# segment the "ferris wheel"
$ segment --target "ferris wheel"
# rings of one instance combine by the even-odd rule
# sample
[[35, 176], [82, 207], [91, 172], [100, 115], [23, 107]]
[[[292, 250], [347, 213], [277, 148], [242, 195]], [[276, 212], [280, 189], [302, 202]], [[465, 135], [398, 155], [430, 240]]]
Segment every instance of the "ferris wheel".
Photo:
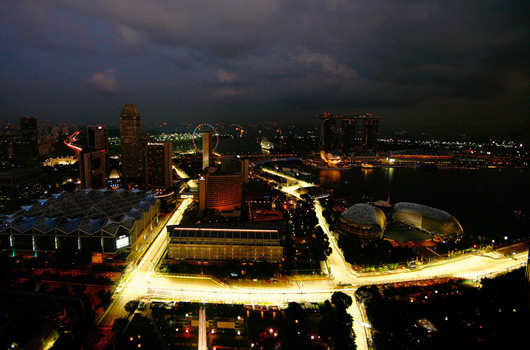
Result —
[[215, 150], [218, 144], [219, 140], [219, 135], [218, 133], [212, 125], [205, 123], [199, 125], [195, 128], [193, 132], [192, 137], [193, 144], [196, 150], [200, 153], [202, 153], [202, 150], [197, 146], [196, 141], [196, 137], [201, 137], [200, 134], [201, 134], [205, 131], [208, 131], [209, 128], [212, 132], [212, 136], [216, 137], [215, 138], [215, 145], [211, 151]]

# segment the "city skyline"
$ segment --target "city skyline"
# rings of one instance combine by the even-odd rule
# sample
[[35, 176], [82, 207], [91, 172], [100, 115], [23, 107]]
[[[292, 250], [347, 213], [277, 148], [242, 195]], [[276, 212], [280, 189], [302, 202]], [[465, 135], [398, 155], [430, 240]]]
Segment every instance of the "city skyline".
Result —
[[477, 1], [464, 3], [404, 2], [392, 4], [378, 2], [304, 2], [300, 3], [219, 1], [196, 3], [151, 2], [148, 8], [143, 1], [74, 3], [59, 1], [48, 3], [29, 1], [5, 3], [0, 8], [2, 86], [0, 116], [3, 121], [16, 123], [23, 115], [34, 115], [43, 123], [57, 121], [77, 123], [90, 118], [93, 123], [104, 123], [118, 114], [124, 103], [136, 103], [146, 123], [207, 121], [213, 123], [251, 121], [290, 121], [301, 124], [322, 113], [373, 113], [384, 117], [386, 130], [429, 131], [457, 134], [464, 133], [496, 134], [519, 133], [528, 126], [529, 35], [528, 3], [520, 1]]

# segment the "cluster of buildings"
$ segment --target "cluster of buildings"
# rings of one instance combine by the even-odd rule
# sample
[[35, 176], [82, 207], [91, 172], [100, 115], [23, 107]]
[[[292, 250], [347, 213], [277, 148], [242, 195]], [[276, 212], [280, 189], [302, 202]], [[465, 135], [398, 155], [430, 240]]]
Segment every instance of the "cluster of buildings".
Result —
[[[329, 167], [338, 167], [340, 163], [342, 166], [350, 164], [353, 157], [366, 157], [373, 158], [377, 153], [377, 144], [379, 132], [379, 123], [380, 117], [371, 114], [351, 116], [326, 114], [314, 117], [321, 120], [321, 125], [319, 145], [320, 157]], [[361, 137], [357, 137], [357, 120], [362, 121], [363, 128]]]
[[129, 188], [142, 187], [146, 189], [165, 189], [173, 187], [172, 149], [172, 142], [157, 142], [147, 135], [142, 133], [142, 119], [135, 105], [127, 103], [120, 114], [121, 167], [121, 176], [117, 171], [109, 169], [108, 154], [108, 126], [101, 125], [87, 126], [88, 142], [86, 148], [77, 146], [70, 143], [70, 147], [79, 153], [81, 188], [88, 188], [99, 189], [108, 187], [115, 189], [121, 186]]
[[[347, 116], [345, 115], [334, 115], [326, 113], [315, 118], [322, 120], [319, 149], [328, 152], [335, 151], [339, 151], [345, 154], [349, 154], [355, 151], [363, 150], [366, 151], [376, 151], [377, 147], [377, 141], [379, 133], [379, 123], [380, 117], [371, 114]], [[360, 142], [357, 137], [357, 129], [356, 124], [359, 119], [362, 123], [363, 127], [362, 136]], [[337, 125], [340, 120], [341, 125]]]

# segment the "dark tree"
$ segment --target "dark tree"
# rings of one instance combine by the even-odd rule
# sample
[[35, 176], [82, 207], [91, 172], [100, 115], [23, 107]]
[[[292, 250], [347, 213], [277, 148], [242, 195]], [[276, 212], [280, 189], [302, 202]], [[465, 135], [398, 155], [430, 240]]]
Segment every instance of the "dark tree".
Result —
[[338, 307], [344, 309], [344, 310], [348, 308], [352, 305], [352, 298], [348, 295], [342, 292], [334, 292], [331, 299], [333, 304]]
[[139, 304], [139, 301], [135, 300], [131, 300], [127, 302], [124, 307], [126, 312], [130, 313], [131, 314], [135, 311]]
[[86, 289], [86, 285], [82, 284], [77, 284], [73, 286], [72, 285], [72, 290], [74, 294], [78, 296], [82, 296], [85, 293]]

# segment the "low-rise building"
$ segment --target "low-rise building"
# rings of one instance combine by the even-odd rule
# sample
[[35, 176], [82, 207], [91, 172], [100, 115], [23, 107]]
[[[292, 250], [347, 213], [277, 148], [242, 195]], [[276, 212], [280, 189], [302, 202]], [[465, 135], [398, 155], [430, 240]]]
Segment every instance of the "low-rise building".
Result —
[[216, 228], [181, 226], [168, 226], [167, 228], [169, 237], [168, 258], [182, 260], [227, 260], [280, 262], [283, 256], [283, 248], [281, 244], [281, 235], [278, 230], [271, 229], [229, 228], [231, 227]]

